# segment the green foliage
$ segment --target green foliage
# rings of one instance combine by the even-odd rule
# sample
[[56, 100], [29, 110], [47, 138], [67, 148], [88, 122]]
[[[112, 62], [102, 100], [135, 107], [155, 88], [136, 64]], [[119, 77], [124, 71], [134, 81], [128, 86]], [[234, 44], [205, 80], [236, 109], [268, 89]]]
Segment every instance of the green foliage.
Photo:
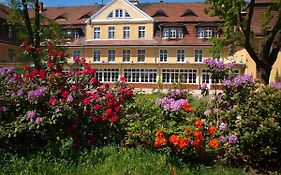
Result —
[[239, 144], [234, 147], [227, 152], [227, 157], [233, 159], [240, 161], [244, 163], [249, 164], [257, 168], [261, 165], [262, 168], [274, 167], [276, 168], [281, 166], [280, 162], [281, 142], [281, 130], [280, 126], [281, 122], [281, 90], [279, 89], [261, 85], [256, 85], [256, 87], [248, 94], [247, 99], [242, 103], [238, 103], [229, 110], [225, 111], [224, 120], [228, 121], [229, 125], [229, 129], [236, 133], [239, 139]]

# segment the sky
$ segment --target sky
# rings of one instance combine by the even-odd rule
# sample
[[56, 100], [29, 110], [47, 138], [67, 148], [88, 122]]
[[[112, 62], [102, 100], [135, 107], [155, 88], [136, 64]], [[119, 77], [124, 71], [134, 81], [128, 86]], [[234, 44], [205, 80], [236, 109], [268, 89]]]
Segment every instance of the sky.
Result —
[[[54, 6], [70, 6], [87, 5], [94, 5], [96, 3], [101, 4], [102, 2], [103, 1], [104, 4], [108, 3], [110, 0], [41, 0], [45, 4], [43, 5], [47, 7]], [[162, 0], [165, 2], [201, 2], [205, 0], [203, 0]], [[157, 2], [161, 1], [159, 0], [139, 0], [140, 3]], [[0, 0], [0, 2], [5, 2], [5, 0]]]

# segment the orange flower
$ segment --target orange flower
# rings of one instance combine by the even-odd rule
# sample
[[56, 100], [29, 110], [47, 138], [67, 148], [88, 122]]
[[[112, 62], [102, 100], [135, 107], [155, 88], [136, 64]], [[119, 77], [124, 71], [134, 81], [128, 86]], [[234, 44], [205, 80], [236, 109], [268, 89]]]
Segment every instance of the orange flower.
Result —
[[156, 133], [157, 137], [163, 137], [163, 131], [159, 130], [157, 130]]
[[193, 141], [193, 145], [197, 151], [198, 150], [202, 147], [202, 140], [197, 139]]
[[172, 143], [177, 146], [179, 143], [179, 137], [177, 135], [173, 134], [172, 137], [171, 135], [169, 139], [170, 143]]
[[154, 142], [154, 147], [158, 147], [163, 146], [167, 144], [167, 139], [163, 137], [164, 138], [159, 138], [157, 137]]
[[210, 126], [208, 129], [208, 132], [212, 135], [216, 132], [216, 128], [214, 126]]
[[190, 134], [190, 131], [187, 127], [185, 130], [186, 134]]
[[193, 134], [196, 139], [202, 140], [203, 139], [203, 135], [202, 132], [198, 131], [195, 131], [194, 134]]
[[202, 128], [202, 125], [203, 123], [201, 119], [199, 119], [195, 121], [195, 126], [198, 128]]
[[187, 102], [183, 104], [182, 108], [186, 111], [191, 112], [192, 110], [192, 109], [189, 104], [188, 102]]
[[210, 147], [213, 149], [215, 149], [219, 146], [219, 142], [215, 139], [211, 139], [209, 145], [210, 143]]
[[182, 149], [188, 146], [188, 143], [189, 139], [185, 137], [181, 139], [180, 138], [178, 148], [181, 149]]

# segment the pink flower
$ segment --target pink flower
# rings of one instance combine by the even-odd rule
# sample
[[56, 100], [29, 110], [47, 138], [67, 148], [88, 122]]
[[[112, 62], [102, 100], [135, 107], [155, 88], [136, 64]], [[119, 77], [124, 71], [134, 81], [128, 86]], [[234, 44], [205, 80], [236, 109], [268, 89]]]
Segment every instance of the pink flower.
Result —
[[94, 114], [91, 118], [91, 121], [96, 122], [99, 120], [97, 116], [95, 115]]
[[118, 116], [117, 115], [113, 115], [110, 119], [111, 124], [112, 123], [116, 123], [118, 120]]
[[85, 105], [89, 105], [91, 101], [91, 99], [87, 97], [83, 99], [83, 104]]
[[69, 96], [69, 92], [66, 90], [64, 90], [61, 94], [61, 96], [65, 99]]
[[95, 104], [93, 107], [94, 110], [99, 110], [100, 109], [100, 105], [99, 104]]
[[39, 124], [43, 122], [43, 118], [39, 117], [37, 117], [35, 121], [36, 124]]
[[49, 105], [53, 106], [57, 103], [57, 99], [53, 97], [51, 98], [50, 99], [48, 103], [49, 103]]

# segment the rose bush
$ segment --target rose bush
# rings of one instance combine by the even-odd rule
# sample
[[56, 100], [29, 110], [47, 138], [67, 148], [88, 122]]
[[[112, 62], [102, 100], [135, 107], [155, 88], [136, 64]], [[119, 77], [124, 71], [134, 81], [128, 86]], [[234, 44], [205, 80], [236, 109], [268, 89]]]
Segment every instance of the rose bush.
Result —
[[48, 55], [46, 64], [47, 68], [38, 69], [28, 66], [24, 66], [25, 74], [19, 74], [14, 71], [14, 68], [0, 68], [0, 109], [1, 119], [0, 138], [3, 144], [13, 140], [21, 144], [38, 145], [46, 144], [53, 140], [60, 138], [72, 138], [75, 147], [85, 146], [100, 145], [118, 140], [121, 135], [117, 134], [123, 131], [119, 121], [122, 116], [124, 108], [129, 101], [133, 99], [133, 91], [127, 85], [124, 78], [111, 88], [109, 84], [102, 84], [95, 78], [95, 70], [85, 63], [85, 59], [79, 58], [74, 59], [76, 67], [80, 67], [80, 69], [66, 73], [62, 73], [62, 67], [65, 59], [64, 53], [55, 51], [50, 45], [47, 49]]

